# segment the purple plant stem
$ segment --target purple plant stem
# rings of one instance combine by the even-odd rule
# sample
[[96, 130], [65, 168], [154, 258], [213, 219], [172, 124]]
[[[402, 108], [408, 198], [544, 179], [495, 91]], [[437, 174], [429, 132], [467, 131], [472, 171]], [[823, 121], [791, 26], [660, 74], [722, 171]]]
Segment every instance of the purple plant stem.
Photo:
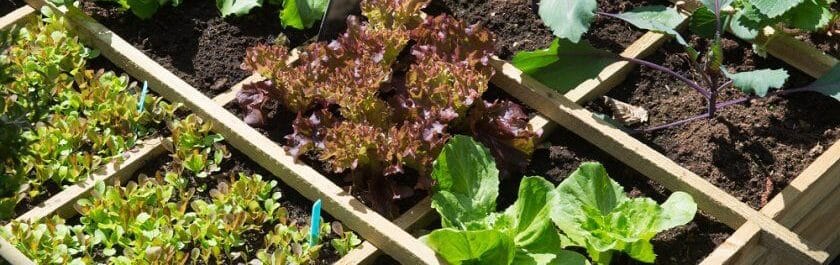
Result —
[[[697, 120], [711, 117], [710, 113], [706, 113], [699, 115], [681, 120], [666, 124], [634, 131], [631, 133], [637, 133], [650, 132], [658, 130], [670, 128], [691, 122]], [[715, 108], [719, 110], [730, 106], [740, 104], [760, 97], [753, 95], [749, 96], [726, 101], [715, 104]], [[769, 94], [770, 96], [775, 95], [779, 96], [804, 92], [813, 91], [814, 87], [812, 85], [799, 88], [775, 91]], [[732, 84], [732, 79], [722, 85], [718, 90], [722, 89], [727, 86]]]
[[621, 56], [617, 57], [621, 59], [630, 62], [648, 67], [657, 70], [670, 74], [694, 89], [706, 98], [709, 99], [711, 98], [711, 93], [705, 89], [695, 82], [680, 74], [675, 72], [672, 70], [663, 66], [647, 61], [640, 59]]

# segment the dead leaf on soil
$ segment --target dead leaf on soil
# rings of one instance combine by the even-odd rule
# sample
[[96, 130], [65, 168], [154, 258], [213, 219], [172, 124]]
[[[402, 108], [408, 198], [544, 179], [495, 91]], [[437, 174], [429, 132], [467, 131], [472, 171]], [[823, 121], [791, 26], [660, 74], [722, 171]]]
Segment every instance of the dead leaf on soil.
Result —
[[623, 124], [627, 125], [631, 125], [639, 123], [643, 123], [648, 121], [649, 115], [647, 110], [641, 107], [635, 106], [609, 97], [603, 96], [606, 105], [610, 107], [613, 113], [612, 118], [617, 121]]

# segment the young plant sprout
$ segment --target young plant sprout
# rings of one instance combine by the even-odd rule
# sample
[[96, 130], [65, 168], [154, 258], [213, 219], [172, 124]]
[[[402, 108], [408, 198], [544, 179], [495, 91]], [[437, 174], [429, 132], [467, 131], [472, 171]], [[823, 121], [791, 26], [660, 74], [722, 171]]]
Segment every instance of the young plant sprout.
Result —
[[[721, 37], [723, 30], [728, 28], [741, 37], [744, 31], [757, 31], [772, 21], [788, 21], [805, 28], [804, 18], [810, 18], [797, 10], [810, 7], [791, 6], [783, 11], [761, 5], [768, 1], [746, 0], [702, 0], [703, 6], [694, 11], [690, 25], [691, 29], [700, 36], [712, 39], [708, 48], [702, 55], [674, 29], [683, 21], [683, 16], [677, 9], [663, 6], [644, 6], [619, 14], [596, 12], [597, 6], [596, 0], [541, 0], [539, 12], [542, 19], [558, 38], [545, 50], [518, 53], [512, 61], [515, 66], [549, 86], [557, 89], [556, 82], [565, 75], [574, 75], [575, 73], [558, 73], [564, 66], [564, 62], [574, 62], [589, 61], [600, 64], [606, 64], [618, 61], [627, 61], [669, 74], [703, 96], [707, 103], [707, 110], [702, 114], [665, 124], [642, 129], [636, 132], [647, 132], [674, 127], [697, 120], [713, 118], [719, 110], [757, 98], [775, 95], [779, 96], [803, 92], [817, 92], [840, 100], [840, 67], [836, 66], [817, 81], [807, 86], [793, 89], [780, 90], [784, 85], [789, 75], [785, 69], [762, 69], [744, 72], [730, 72], [723, 63], [724, 59]], [[580, 37], [588, 30], [595, 16], [599, 16], [623, 20], [637, 27], [669, 35], [685, 48], [690, 68], [690, 75], [685, 75], [664, 66], [644, 60], [614, 54], [594, 48]], [[743, 97], [726, 101], [719, 100], [719, 93], [732, 85], [748, 95]], [[741, 16], [768, 17], [766, 21], [760, 20], [746, 26]], [[827, 23], [818, 21], [809, 28], [826, 27]], [[818, 11], [811, 16], [823, 16]], [[728, 10], [732, 15], [724, 13], [724, 9]], [[765, 16], [763, 12], [772, 12]]]

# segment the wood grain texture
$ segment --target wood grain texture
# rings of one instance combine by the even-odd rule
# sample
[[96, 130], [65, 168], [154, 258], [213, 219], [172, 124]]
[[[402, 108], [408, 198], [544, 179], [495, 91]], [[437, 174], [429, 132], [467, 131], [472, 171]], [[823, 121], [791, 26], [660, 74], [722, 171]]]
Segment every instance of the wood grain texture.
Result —
[[753, 222], [772, 236], [764, 237], [769, 244], [779, 248], [784, 254], [795, 258], [804, 264], [822, 263], [830, 256], [824, 251], [816, 249], [786, 228], [766, 216], [759, 213], [744, 203], [695, 174], [672, 161], [660, 153], [622, 131], [595, 117], [587, 110], [529, 77], [511, 65], [497, 59], [491, 62], [501, 71], [494, 78], [494, 82], [513, 96], [537, 110], [555, 122], [568, 129], [655, 181], [674, 191], [685, 191], [693, 196], [701, 209], [733, 228], [738, 227], [747, 222]]
[[0, 30], [5, 30], [12, 26], [34, 18], [34, 15], [36, 10], [29, 6], [23, 6], [1, 17], [0, 18]]
[[[78, 32], [79, 36], [101, 50], [102, 54], [137, 78], [148, 81], [151, 88], [168, 100], [182, 103], [204, 119], [213, 122], [215, 131], [223, 135], [228, 142], [250, 158], [306, 197], [311, 200], [321, 199], [325, 210], [364, 238], [404, 264], [439, 264], [440, 262], [433, 251], [424, 244], [359, 201], [312, 168], [296, 162], [283, 148], [261, 134], [218, 105], [121, 38], [76, 8], [53, 8], [56, 13], [65, 15]], [[26, 0], [30, 3], [52, 5], [41, 0]]]

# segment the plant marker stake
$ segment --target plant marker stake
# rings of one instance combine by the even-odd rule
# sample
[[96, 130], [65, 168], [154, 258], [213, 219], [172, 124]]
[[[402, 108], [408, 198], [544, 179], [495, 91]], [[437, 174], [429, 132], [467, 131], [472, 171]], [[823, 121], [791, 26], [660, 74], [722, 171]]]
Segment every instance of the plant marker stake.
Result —
[[309, 239], [309, 247], [313, 247], [317, 244], [319, 237], [320, 226], [321, 216], [321, 206], [322, 202], [319, 198], [314, 204], [312, 209], [311, 218], [311, 223]]
[[143, 86], [138, 104], [138, 112], [142, 113], [144, 111], [145, 99], [147, 95], [148, 91], [148, 85], [147, 81], [144, 81]]

